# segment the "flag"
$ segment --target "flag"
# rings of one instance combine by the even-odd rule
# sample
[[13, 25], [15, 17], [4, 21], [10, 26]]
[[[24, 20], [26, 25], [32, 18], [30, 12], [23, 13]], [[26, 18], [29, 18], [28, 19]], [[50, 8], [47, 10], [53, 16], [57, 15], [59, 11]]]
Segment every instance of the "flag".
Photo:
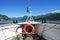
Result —
[[29, 8], [27, 8], [27, 12], [29, 12]]

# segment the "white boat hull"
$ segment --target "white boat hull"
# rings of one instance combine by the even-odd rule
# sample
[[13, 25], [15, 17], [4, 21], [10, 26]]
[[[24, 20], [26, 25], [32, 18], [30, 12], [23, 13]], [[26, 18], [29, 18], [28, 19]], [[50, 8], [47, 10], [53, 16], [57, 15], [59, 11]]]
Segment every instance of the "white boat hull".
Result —
[[[54, 24], [50, 24], [44, 23], [46, 24], [42, 23], [37, 23], [39, 24], [35, 23], [37, 24], [35, 28], [36, 28], [36, 32], [40, 37], [41, 35], [48, 40], [60, 40], [60, 25]], [[14, 40], [14, 37], [17, 37], [15, 36], [19, 34], [23, 32], [18, 32], [16, 35], [16, 28], [21, 25], [18, 25], [21, 24], [21, 23], [17, 24], [12, 24], [4, 25], [2, 26], [4, 27], [0, 26], [0, 40], [7, 40], [7, 39], [11, 40], [12, 37]], [[22, 36], [22, 38], [23, 38], [23, 37]]]

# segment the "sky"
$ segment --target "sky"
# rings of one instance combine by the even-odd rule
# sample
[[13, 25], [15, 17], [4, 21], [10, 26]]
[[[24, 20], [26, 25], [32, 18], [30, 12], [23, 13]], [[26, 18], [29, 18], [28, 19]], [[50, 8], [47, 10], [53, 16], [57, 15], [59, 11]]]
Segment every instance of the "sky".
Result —
[[[26, 11], [28, 6], [28, 1], [26, 0], [0, 0], [0, 14], [7, 15], [9, 17], [16, 17], [28, 15], [30, 14], [26, 12], [28, 11]], [[60, 0], [30, 0], [30, 4], [32, 11], [32, 15], [34, 16], [43, 15], [55, 10], [60, 10]]]

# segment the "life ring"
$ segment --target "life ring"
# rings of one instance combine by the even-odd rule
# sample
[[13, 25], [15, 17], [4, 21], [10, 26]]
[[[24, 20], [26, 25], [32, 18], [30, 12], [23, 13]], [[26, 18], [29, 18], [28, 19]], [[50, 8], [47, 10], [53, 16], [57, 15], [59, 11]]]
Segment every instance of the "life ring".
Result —
[[[34, 26], [31, 24], [26, 24], [25, 23], [24, 28], [23, 30], [25, 34], [33, 34], [35, 31]], [[29, 26], [31, 29], [31, 31], [29, 32], [27, 32], [26, 28], [27, 30]]]

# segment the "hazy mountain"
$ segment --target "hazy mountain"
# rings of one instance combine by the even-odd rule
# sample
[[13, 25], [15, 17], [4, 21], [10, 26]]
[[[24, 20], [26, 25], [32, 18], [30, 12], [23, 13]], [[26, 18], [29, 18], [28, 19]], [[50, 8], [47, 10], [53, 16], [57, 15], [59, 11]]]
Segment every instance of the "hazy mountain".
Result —
[[45, 15], [43, 15], [36, 19], [39, 20], [41, 19], [46, 20], [60, 20], [60, 12], [58, 12], [54, 11], [56, 12], [51, 12]]
[[9, 20], [9, 18], [5, 15], [0, 14], [0, 21], [7, 20]]
[[[56, 10], [54, 11], [48, 13], [48, 14], [36, 16], [31, 16], [34, 18], [32, 19], [39, 20], [60, 20], [60, 11]], [[25, 16], [16, 18], [14, 19], [19, 19], [26, 20], [28, 16], [26, 14]]]

